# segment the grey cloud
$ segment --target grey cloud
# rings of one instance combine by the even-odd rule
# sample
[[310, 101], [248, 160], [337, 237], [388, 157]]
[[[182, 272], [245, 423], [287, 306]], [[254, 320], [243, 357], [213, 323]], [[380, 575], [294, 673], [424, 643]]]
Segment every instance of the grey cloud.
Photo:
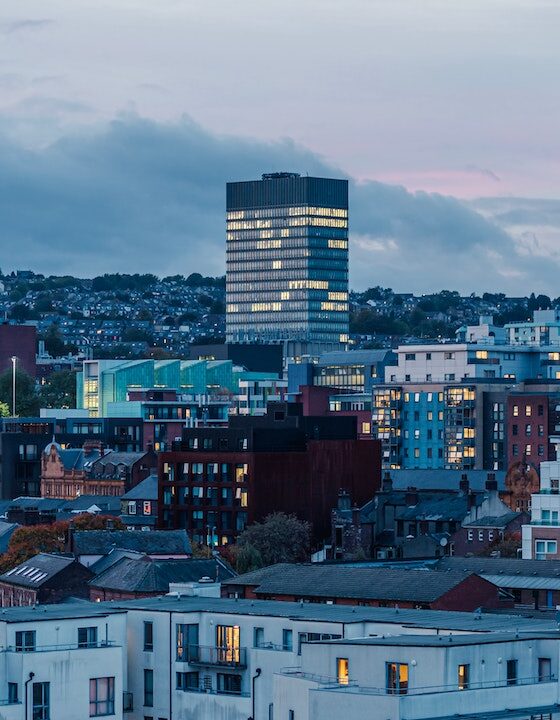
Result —
[[52, 19], [44, 18], [40, 19], [26, 18], [3, 23], [0, 26], [0, 33], [7, 35], [29, 30], [38, 30], [46, 27], [54, 22]]
[[[232, 136], [211, 134], [185, 116], [180, 123], [165, 125], [132, 116], [123, 116], [109, 125], [66, 137], [40, 150], [25, 149], [0, 134], [0, 208], [1, 226], [0, 265], [3, 269], [24, 266], [46, 273], [71, 273], [88, 276], [103, 272], [224, 273], [224, 213], [226, 181], [258, 178], [262, 172], [290, 170], [343, 178], [344, 172], [288, 139], [267, 143]], [[409, 193], [406, 189], [376, 182], [350, 183], [351, 282], [357, 288], [380, 284], [402, 290], [429, 291], [444, 287], [464, 291], [502, 290], [519, 293], [521, 288], [553, 291], [559, 266], [533, 254], [530, 243], [521, 246], [492, 220], [455, 199], [427, 193]]]

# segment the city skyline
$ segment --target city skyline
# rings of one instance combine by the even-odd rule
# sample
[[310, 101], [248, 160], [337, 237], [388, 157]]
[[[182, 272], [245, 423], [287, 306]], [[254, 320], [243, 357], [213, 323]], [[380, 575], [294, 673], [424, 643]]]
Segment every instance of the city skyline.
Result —
[[[554, 34], [560, 9], [549, 1], [445, 3], [427, 0], [420, 7], [408, 2], [292, 3], [270, 3], [265, 14], [248, 0], [235, 5], [164, 2], [155, 7], [143, 0], [128, 0], [111, 7], [111, 24], [103, 4], [86, 2], [72, 8], [59, 0], [46, 7], [36, 0], [5, 4], [0, 12], [2, 51], [0, 142], [4, 160], [0, 181], [7, 189], [0, 203], [6, 246], [21, 248], [33, 270], [88, 275], [117, 271], [172, 273], [176, 269], [214, 274], [224, 273], [223, 220], [225, 182], [259, 177], [262, 172], [283, 170], [350, 179], [351, 286], [360, 289], [377, 284], [426, 292], [445, 284], [462, 292], [499, 290], [518, 295], [519, 285], [554, 295], [560, 206], [555, 187], [557, 110], [551, 90], [557, 50]], [[5, 255], [0, 266], [22, 265]]]

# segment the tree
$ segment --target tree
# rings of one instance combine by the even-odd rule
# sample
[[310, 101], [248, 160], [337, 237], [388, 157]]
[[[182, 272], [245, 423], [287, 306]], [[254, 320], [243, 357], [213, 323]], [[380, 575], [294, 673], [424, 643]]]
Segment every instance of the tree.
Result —
[[294, 515], [277, 512], [267, 516], [262, 523], [254, 523], [246, 528], [238, 538], [235, 551], [235, 558], [238, 571], [244, 571], [247, 566], [255, 568], [282, 562], [299, 562], [307, 560], [309, 555], [311, 528], [309, 523], [300, 520]]
[[[24, 371], [20, 369], [16, 369], [16, 412], [18, 416], [34, 416], [38, 415], [40, 404], [35, 385], [34, 379]], [[12, 370], [7, 370], [0, 375], [0, 402], [9, 406], [11, 414], [12, 408]]]
[[59, 553], [64, 551], [68, 527], [68, 522], [56, 522], [51, 525], [41, 525], [21, 527], [15, 530], [10, 539], [7, 551], [0, 559], [0, 571], [4, 572], [28, 560], [35, 555], [42, 552], [53, 553]]
[[117, 530], [124, 530], [127, 528], [118, 517], [103, 515], [93, 514], [85, 512], [78, 515], [72, 520], [70, 524], [74, 529], [79, 531], [112, 529]]
[[76, 372], [69, 370], [63, 370], [61, 371], [52, 373], [47, 379], [46, 383], [42, 386], [39, 394], [41, 406], [48, 408], [76, 408]]
[[53, 357], [59, 357], [65, 354], [65, 346], [64, 341], [60, 333], [59, 329], [56, 324], [51, 324], [48, 329], [44, 337], [45, 347], [48, 353]]
[[515, 558], [519, 557], [519, 551], [521, 548], [521, 536], [519, 532], [507, 534], [502, 538], [498, 537], [483, 550], [478, 554], [481, 556], [490, 556], [498, 553], [500, 558]]

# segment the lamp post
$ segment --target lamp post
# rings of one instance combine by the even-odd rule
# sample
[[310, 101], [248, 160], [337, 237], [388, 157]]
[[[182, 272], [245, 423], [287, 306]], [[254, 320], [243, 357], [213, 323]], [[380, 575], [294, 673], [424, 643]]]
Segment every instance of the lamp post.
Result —
[[12, 367], [12, 414], [14, 418], [16, 415], [16, 363], [17, 359], [16, 355], [11, 357]]

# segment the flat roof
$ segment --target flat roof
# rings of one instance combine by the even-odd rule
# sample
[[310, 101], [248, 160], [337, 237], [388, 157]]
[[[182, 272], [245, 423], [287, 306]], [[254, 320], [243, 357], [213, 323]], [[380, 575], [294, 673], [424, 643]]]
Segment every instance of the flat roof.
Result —
[[349, 639], [314, 641], [320, 644], [364, 645], [418, 647], [440, 647], [465, 646], [511, 642], [519, 640], [534, 640], [545, 639], [560, 640], [560, 630], [545, 632], [514, 632], [513, 628], [511, 632], [491, 632], [486, 634], [444, 635], [406, 635], [373, 637]]
[[122, 614], [124, 610], [109, 603], [86, 602], [75, 602], [18, 607], [4, 608], [0, 610], [0, 622], [14, 623], [46, 621], [51, 620], [79, 619], [93, 617], [105, 617], [112, 614]]
[[[166, 596], [109, 603], [124, 610], [132, 610], [187, 613], [192, 612], [207, 612], [237, 615], [265, 616], [287, 618], [294, 620], [341, 623], [348, 624], [367, 622], [388, 623], [403, 625], [410, 628], [441, 629], [471, 632], [509, 632], [517, 629], [536, 632], [555, 631], [558, 624], [551, 618], [530, 618], [504, 614], [493, 614], [430, 610], [370, 607], [316, 603], [299, 603], [268, 600], [255, 600]], [[106, 603], [96, 604], [103, 607]]]

